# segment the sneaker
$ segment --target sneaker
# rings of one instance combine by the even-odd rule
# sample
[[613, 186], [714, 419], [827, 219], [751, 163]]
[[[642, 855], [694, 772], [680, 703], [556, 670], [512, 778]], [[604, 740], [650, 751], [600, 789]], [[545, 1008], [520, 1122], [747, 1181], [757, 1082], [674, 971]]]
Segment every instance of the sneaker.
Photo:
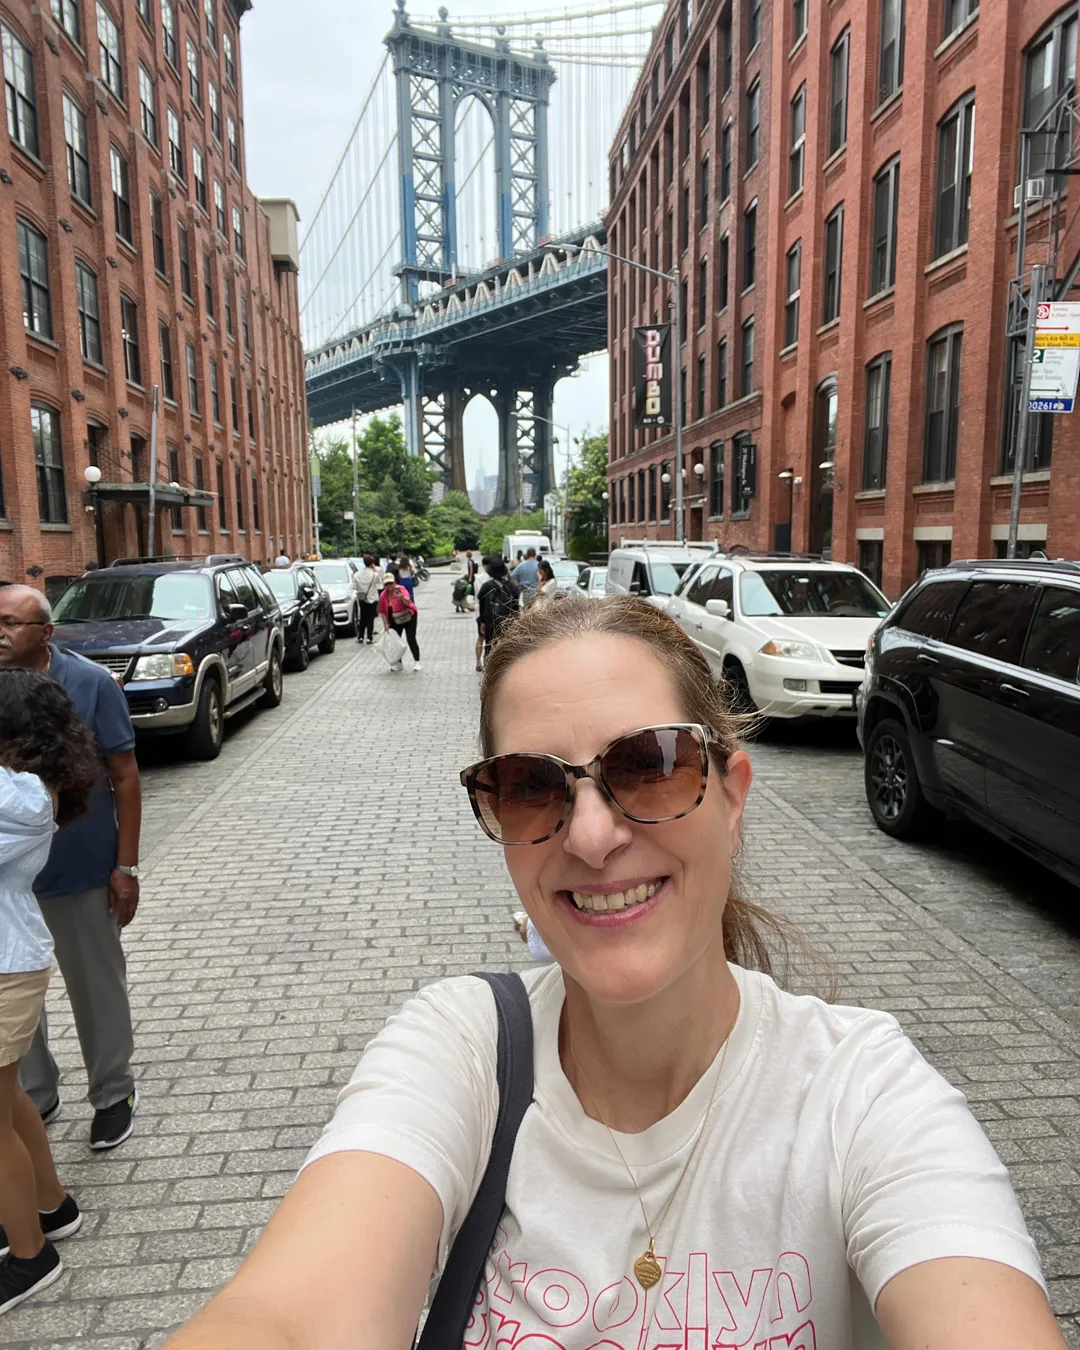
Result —
[[129, 1096], [107, 1108], [95, 1112], [91, 1126], [90, 1147], [95, 1150], [106, 1150], [116, 1147], [122, 1143], [131, 1135], [133, 1128], [133, 1116], [138, 1104], [138, 1094], [136, 1089]]
[[477, 673], [482, 673], [483, 669], [483, 665], [481, 663], [477, 663], [475, 669]]
[[62, 1107], [62, 1102], [59, 1093], [52, 1104], [40, 1112], [43, 1124], [47, 1126], [54, 1122], [60, 1115]]
[[399, 662], [390, 667], [391, 673], [403, 673], [403, 665]]
[[[75, 1200], [70, 1194], [66, 1194], [63, 1202], [55, 1210], [47, 1212], [39, 1212], [39, 1216], [43, 1235], [51, 1241], [61, 1240], [74, 1234], [82, 1227], [83, 1217]], [[6, 1256], [9, 1250], [9, 1246], [5, 1231], [0, 1226], [0, 1257]]]
[[15, 1258], [9, 1254], [0, 1259], [0, 1316], [18, 1306], [34, 1294], [53, 1284], [59, 1277], [63, 1269], [61, 1260], [51, 1242], [46, 1240], [41, 1251], [32, 1259]]
[[414, 673], [418, 673], [422, 670], [421, 662], [417, 661], [414, 664]]

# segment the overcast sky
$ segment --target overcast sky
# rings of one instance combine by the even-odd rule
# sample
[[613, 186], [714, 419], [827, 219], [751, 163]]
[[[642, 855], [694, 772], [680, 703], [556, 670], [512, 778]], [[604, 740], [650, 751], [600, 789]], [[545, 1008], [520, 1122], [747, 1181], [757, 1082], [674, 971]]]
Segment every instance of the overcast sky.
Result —
[[[294, 198], [301, 217], [301, 235], [321, 199], [383, 54], [382, 38], [392, 25], [392, 0], [254, 0], [254, 7], [242, 20], [242, 49], [248, 177], [252, 188], [259, 196]], [[554, 421], [568, 425], [574, 438], [589, 424], [594, 430], [608, 426], [607, 357], [594, 357], [585, 375], [561, 381], [556, 390]], [[497, 472], [497, 424], [487, 401], [476, 399], [466, 415], [466, 465], [470, 487], [481, 461], [489, 473]], [[450, 16], [486, 15], [517, 8], [507, 0], [450, 0]], [[412, 1], [408, 10], [417, 16], [436, 12], [439, 0]], [[561, 475], [564, 464], [561, 449], [556, 464]]]

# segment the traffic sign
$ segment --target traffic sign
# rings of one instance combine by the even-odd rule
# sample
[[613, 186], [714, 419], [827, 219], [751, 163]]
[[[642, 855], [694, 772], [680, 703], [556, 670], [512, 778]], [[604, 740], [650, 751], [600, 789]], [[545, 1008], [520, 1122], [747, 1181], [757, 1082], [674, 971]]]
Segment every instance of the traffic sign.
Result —
[[1035, 348], [1032, 359], [1031, 386], [1028, 411], [1042, 413], [1068, 413], [1074, 410], [1078, 381], [1080, 377], [1080, 302], [1040, 302], [1036, 312]]

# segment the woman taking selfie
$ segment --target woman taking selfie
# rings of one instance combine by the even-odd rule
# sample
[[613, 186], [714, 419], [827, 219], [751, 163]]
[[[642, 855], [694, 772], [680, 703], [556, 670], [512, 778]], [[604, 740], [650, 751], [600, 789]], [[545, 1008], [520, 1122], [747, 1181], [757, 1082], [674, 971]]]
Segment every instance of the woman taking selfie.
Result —
[[[492, 648], [481, 685], [481, 760], [461, 775], [479, 825], [502, 852], [520, 898], [556, 963], [529, 971], [525, 1035], [483, 981], [467, 975], [426, 987], [372, 1040], [299, 1179], [236, 1278], [172, 1344], [173, 1350], [408, 1350], [432, 1280], [451, 1261], [434, 1297], [421, 1346], [527, 1350], [653, 1350], [660, 1346], [783, 1350], [1064, 1350], [1008, 1175], [960, 1095], [927, 1064], [890, 1015], [784, 992], [771, 977], [769, 955], [784, 927], [741, 899], [734, 869], [752, 770], [704, 658], [668, 616], [636, 600], [571, 598], [521, 615]], [[503, 1097], [523, 1110], [489, 1251], [481, 1245], [477, 1293], [458, 1262], [507, 1141], [498, 1085], [521, 1079], [500, 1053], [506, 1038], [525, 1055], [531, 1026], [533, 1065], [524, 1095]]]
[[0, 1315], [7, 1312], [57, 1280], [63, 1267], [53, 1242], [77, 1232], [83, 1220], [77, 1205], [59, 1183], [41, 1116], [18, 1082], [19, 1062], [30, 1048], [43, 1008], [54, 946], [33, 894], [32, 882], [47, 860], [55, 831], [81, 815], [101, 769], [93, 737], [76, 715], [65, 689], [41, 673], [13, 669], [0, 672], [0, 1225]]

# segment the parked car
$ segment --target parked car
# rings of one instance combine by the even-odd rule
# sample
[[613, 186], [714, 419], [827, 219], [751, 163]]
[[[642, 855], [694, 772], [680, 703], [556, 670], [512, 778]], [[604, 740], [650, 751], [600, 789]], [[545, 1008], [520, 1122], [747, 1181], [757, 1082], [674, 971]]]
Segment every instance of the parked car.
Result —
[[560, 588], [569, 588], [578, 585], [581, 570], [577, 562], [566, 559], [552, 559], [549, 556], [548, 561], [552, 569], [555, 581]]
[[279, 604], [257, 567], [239, 556], [219, 555], [198, 563], [133, 560], [84, 574], [70, 585], [55, 606], [56, 641], [63, 647], [99, 663], [120, 677], [136, 732], [182, 734], [190, 756], [213, 760], [221, 750], [225, 720], [256, 702], [271, 708], [281, 704], [284, 637]]
[[782, 719], [855, 716], [855, 694], [861, 684], [867, 640], [891, 606], [884, 596], [859, 570], [845, 564], [785, 555], [717, 554], [705, 561], [670, 600], [666, 608], [702, 651], [716, 676], [730, 682], [738, 708]]
[[286, 664], [292, 669], [301, 671], [307, 668], [313, 645], [323, 654], [331, 654], [337, 646], [333, 604], [328, 591], [320, 584], [309, 564], [299, 563], [287, 568], [275, 569], [264, 573], [264, 580], [273, 592], [281, 609], [284, 635]]
[[659, 608], [665, 608], [668, 599], [677, 588], [682, 575], [701, 557], [717, 552], [714, 545], [670, 542], [656, 542], [623, 540], [609, 555], [605, 582], [607, 595], [637, 595]]
[[606, 593], [605, 588], [607, 568], [594, 566], [585, 568], [578, 580], [577, 584], [589, 598], [603, 599]]
[[357, 629], [359, 602], [353, 579], [359, 569], [349, 558], [308, 564], [322, 587], [329, 593], [332, 603], [336, 630], [346, 636], [355, 636]]
[[868, 651], [860, 713], [860, 738], [864, 747], [866, 796], [873, 819], [884, 832], [902, 839], [916, 834], [939, 812], [959, 813], [1010, 842], [1078, 885], [1080, 878], [1080, 563], [1042, 561], [959, 561], [942, 570], [925, 573], [874, 635]]

